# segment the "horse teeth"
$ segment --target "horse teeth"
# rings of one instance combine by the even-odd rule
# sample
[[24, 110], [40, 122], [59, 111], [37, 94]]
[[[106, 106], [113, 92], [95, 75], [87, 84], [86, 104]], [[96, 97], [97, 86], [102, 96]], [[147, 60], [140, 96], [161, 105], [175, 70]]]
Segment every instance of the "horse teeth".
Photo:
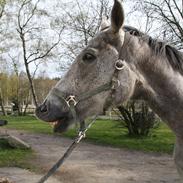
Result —
[[55, 125], [53, 126], [57, 125], [57, 122], [52, 123]]
[[53, 128], [56, 124], [57, 125], [58, 122], [57, 121], [55, 122], [50, 123], [50, 124]]

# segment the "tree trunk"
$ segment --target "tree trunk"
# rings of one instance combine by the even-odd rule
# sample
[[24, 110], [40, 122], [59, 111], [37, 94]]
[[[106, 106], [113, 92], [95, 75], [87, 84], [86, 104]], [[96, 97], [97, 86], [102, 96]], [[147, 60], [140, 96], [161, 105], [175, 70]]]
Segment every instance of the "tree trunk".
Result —
[[37, 99], [36, 95], [33, 81], [30, 73], [28, 64], [25, 62], [25, 64], [27, 75], [29, 82], [32, 95], [34, 103], [37, 108], [38, 105]]
[[25, 116], [27, 112], [28, 105], [28, 101], [25, 106], [25, 108], [23, 112], [24, 117]]
[[4, 107], [3, 99], [2, 92], [2, 91], [0, 87], [0, 104], [2, 111], [3, 115], [6, 116], [7, 115], [6, 111]]
[[24, 62], [26, 70], [27, 75], [29, 82], [32, 95], [34, 103], [34, 104], [37, 108], [38, 104], [37, 99], [34, 86], [32, 78], [30, 72], [29, 65], [26, 55], [26, 45], [24, 35], [25, 34], [21, 31], [22, 32], [18, 32], [20, 33], [20, 37], [22, 41], [23, 54]]

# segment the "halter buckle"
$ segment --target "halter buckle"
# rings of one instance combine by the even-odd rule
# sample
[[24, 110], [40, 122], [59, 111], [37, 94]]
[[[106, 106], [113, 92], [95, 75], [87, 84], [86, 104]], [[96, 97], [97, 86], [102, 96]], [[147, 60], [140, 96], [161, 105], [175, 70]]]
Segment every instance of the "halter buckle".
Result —
[[70, 107], [71, 105], [76, 106], [77, 104], [77, 102], [75, 96], [71, 95], [66, 99], [66, 101], [68, 106]]
[[123, 62], [125, 61], [118, 59], [120, 60], [117, 60], [115, 64], [115, 68], [119, 71], [121, 71], [124, 67], [124, 63]]
[[120, 85], [120, 81], [117, 79], [113, 78], [112, 81], [112, 85], [111, 89], [113, 90], [118, 88]]

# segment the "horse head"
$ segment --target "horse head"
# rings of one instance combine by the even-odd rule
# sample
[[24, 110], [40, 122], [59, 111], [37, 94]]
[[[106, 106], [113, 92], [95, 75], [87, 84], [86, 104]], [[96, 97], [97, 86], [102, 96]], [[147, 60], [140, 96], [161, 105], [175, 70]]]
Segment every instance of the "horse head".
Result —
[[[125, 33], [123, 29], [124, 17], [124, 13], [122, 5], [119, 0], [115, 0], [114, 3], [111, 14], [111, 22], [106, 22], [106, 20], [101, 23], [101, 28], [98, 34], [91, 40], [87, 46], [77, 57], [66, 74], [56, 85], [50, 92], [43, 103], [36, 110], [37, 117], [48, 122], [55, 122], [55, 131], [60, 132], [66, 130], [69, 125], [74, 121], [72, 113], [68, 104], [70, 102], [74, 102], [76, 112], [79, 119], [81, 121], [90, 116], [100, 114], [108, 107], [111, 105], [118, 105], [129, 99], [133, 94], [137, 77], [128, 66], [124, 60], [119, 60], [120, 56], [120, 52], [124, 42], [125, 37]], [[110, 87], [97, 93], [97, 89], [106, 84], [108, 82]], [[87, 93], [91, 97], [85, 97], [85, 100], [79, 101], [77, 100]], [[114, 88], [112, 81], [115, 78], [118, 82]], [[95, 91], [94, 96], [89, 94]]]

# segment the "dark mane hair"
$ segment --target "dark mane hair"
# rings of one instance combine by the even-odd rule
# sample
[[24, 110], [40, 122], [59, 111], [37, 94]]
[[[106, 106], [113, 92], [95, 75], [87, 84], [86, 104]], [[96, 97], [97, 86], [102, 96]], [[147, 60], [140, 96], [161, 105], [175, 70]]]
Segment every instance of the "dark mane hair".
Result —
[[147, 42], [150, 47], [154, 52], [154, 53], [158, 55], [162, 55], [166, 56], [167, 59], [169, 63], [172, 67], [175, 70], [179, 72], [183, 75], [183, 53], [177, 50], [175, 47], [171, 46], [167, 43], [166, 42], [155, 39], [133, 27], [129, 26], [124, 26], [124, 28], [123, 28], [125, 32], [129, 32], [130, 34], [138, 37], [142, 39]]

